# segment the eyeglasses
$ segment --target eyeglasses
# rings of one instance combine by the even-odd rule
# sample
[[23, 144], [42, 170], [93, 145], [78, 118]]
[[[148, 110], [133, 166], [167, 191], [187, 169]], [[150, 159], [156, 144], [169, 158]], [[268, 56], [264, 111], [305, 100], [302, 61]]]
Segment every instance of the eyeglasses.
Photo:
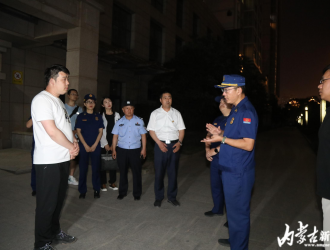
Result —
[[95, 104], [95, 102], [93, 101], [86, 101], [87, 104]]
[[80, 96], [79, 95], [75, 93], [71, 93], [70, 95], [76, 96]]
[[233, 88], [230, 89], [228, 88], [221, 89], [223, 93], [227, 93], [232, 90], [237, 89], [237, 87]]
[[324, 82], [325, 81], [330, 79], [330, 78], [326, 78], [328, 79], [322, 79], [320, 80], [320, 84], [323, 84]]

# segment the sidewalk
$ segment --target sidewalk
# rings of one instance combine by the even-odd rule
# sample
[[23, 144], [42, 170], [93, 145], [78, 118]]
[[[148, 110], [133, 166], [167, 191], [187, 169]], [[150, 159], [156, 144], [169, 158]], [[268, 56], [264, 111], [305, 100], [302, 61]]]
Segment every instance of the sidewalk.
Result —
[[[182, 155], [180, 162], [179, 177], [178, 181], [179, 191], [177, 199], [181, 202], [181, 207], [173, 207], [164, 200], [160, 209], [153, 207], [154, 197], [153, 187], [154, 183], [154, 176], [153, 171], [145, 171], [143, 175], [143, 193], [140, 201], [134, 201], [132, 193], [132, 179], [129, 173], [129, 192], [127, 197], [120, 201], [116, 199], [118, 192], [109, 190], [101, 193], [101, 198], [94, 201], [90, 175], [88, 178], [88, 192], [85, 200], [79, 200], [77, 186], [70, 186], [65, 206], [62, 213], [61, 224], [63, 230], [77, 237], [79, 241], [70, 245], [57, 245], [56, 249], [91, 250], [101, 249], [146, 250], [198, 250], [229, 249], [218, 244], [217, 239], [228, 237], [228, 229], [222, 226], [226, 220], [226, 216], [211, 218], [205, 217], [203, 213], [212, 209], [212, 202], [209, 179], [209, 168], [204, 156], [204, 152], [188, 156]], [[283, 128], [265, 132], [258, 134], [256, 148], [256, 182], [254, 188], [251, 205], [251, 223], [250, 250], [281, 249], [316, 249], [312, 247], [306, 247], [297, 243], [298, 238], [294, 238], [293, 247], [285, 243], [280, 249], [277, 242], [277, 236], [282, 237], [285, 231], [285, 224], [289, 225], [291, 230], [298, 234], [299, 221], [309, 225], [306, 235], [312, 233], [314, 225], [320, 231], [322, 227], [322, 214], [319, 199], [315, 194], [315, 163], [316, 157], [299, 131], [293, 128]], [[34, 220], [35, 198], [31, 196], [30, 179], [30, 174], [16, 174], [6, 171], [0, 171], [0, 249], [33, 249], [34, 235]], [[20, 162], [21, 166], [30, 165], [30, 159]], [[4, 161], [0, 151], [1, 167]], [[7, 157], [6, 162], [11, 162]], [[78, 170], [74, 175], [78, 176]]]

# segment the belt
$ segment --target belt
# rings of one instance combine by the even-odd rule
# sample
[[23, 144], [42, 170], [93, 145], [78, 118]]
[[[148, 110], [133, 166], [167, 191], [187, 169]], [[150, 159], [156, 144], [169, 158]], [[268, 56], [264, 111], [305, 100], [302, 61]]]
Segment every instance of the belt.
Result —
[[160, 141], [167, 144], [176, 143], [180, 140], [175, 140], [169, 141], [171, 140], [168, 140], [164, 141]]

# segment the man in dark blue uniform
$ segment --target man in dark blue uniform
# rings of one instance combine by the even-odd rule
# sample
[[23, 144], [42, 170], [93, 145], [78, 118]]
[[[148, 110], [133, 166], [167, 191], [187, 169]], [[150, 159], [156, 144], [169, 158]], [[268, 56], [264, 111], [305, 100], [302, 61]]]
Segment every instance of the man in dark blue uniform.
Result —
[[[113, 137], [112, 145], [113, 145], [112, 157], [117, 160], [120, 172], [119, 194], [117, 199], [122, 200], [127, 195], [128, 187], [128, 179], [127, 175], [129, 166], [131, 167], [133, 178], [133, 192], [134, 200], [140, 200], [142, 192], [142, 178], [141, 174], [142, 168], [141, 158], [146, 158], [146, 135], [147, 131], [145, 129], [143, 120], [134, 115], [134, 104], [130, 101], [125, 101], [122, 106], [123, 113], [125, 114], [115, 125], [112, 131]], [[142, 148], [141, 145], [141, 140], [142, 142]]]
[[[213, 143], [205, 143], [206, 156], [207, 160], [211, 161], [210, 173], [211, 187], [213, 201], [214, 205], [212, 210], [204, 213], [206, 216], [211, 217], [215, 215], [223, 215], [224, 199], [222, 184], [221, 176], [221, 172], [219, 164], [219, 158], [220, 142]], [[223, 115], [219, 116], [214, 120], [213, 125], [216, 127], [220, 127], [221, 130], [225, 130], [225, 126], [227, 121], [227, 117], [229, 116], [232, 106], [231, 104], [227, 104], [223, 96], [216, 96], [215, 101], [219, 103], [219, 108], [222, 114]], [[211, 133], [208, 133], [207, 138], [211, 137]]]
[[207, 124], [207, 129], [212, 135], [212, 139], [204, 139], [203, 142], [222, 142], [221, 149], [219, 153], [219, 163], [222, 174], [222, 180], [226, 205], [227, 215], [229, 226], [229, 239], [219, 239], [219, 244], [231, 247], [232, 250], [243, 250], [248, 249], [250, 226], [250, 206], [251, 194], [255, 178], [255, 162], [254, 158], [255, 146], [255, 142], [258, 125], [258, 116], [253, 106], [245, 95], [245, 78], [239, 75], [225, 75], [222, 84], [215, 87], [222, 88], [226, 102], [234, 105], [228, 118], [225, 131], [222, 131], [211, 124]]

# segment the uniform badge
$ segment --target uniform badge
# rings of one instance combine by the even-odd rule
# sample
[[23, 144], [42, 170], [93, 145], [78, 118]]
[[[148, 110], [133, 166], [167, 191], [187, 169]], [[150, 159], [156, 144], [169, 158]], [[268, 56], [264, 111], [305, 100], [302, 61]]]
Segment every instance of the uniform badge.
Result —
[[125, 125], [123, 124], [118, 125], [121, 127]]
[[87, 121], [87, 119], [83, 119], [82, 121]]
[[95, 117], [95, 120], [98, 121], [99, 120], [98, 117]]
[[243, 123], [246, 124], [251, 124], [251, 118], [243, 118]]
[[217, 125], [217, 123], [214, 123], [214, 125]]
[[172, 123], [174, 123], [174, 120], [172, 120]]
[[138, 122], [134, 125], [139, 126], [140, 126], [140, 124]]
[[92, 94], [90, 94], [89, 97], [92, 97]]
[[233, 124], [234, 120], [234, 118], [233, 116], [230, 122], [230, 124]]
[[235, 112], [237, 112], [237, 109], [235, 109]]
[[225, 123], [225, 127], [226, 125], [228, 123]]

